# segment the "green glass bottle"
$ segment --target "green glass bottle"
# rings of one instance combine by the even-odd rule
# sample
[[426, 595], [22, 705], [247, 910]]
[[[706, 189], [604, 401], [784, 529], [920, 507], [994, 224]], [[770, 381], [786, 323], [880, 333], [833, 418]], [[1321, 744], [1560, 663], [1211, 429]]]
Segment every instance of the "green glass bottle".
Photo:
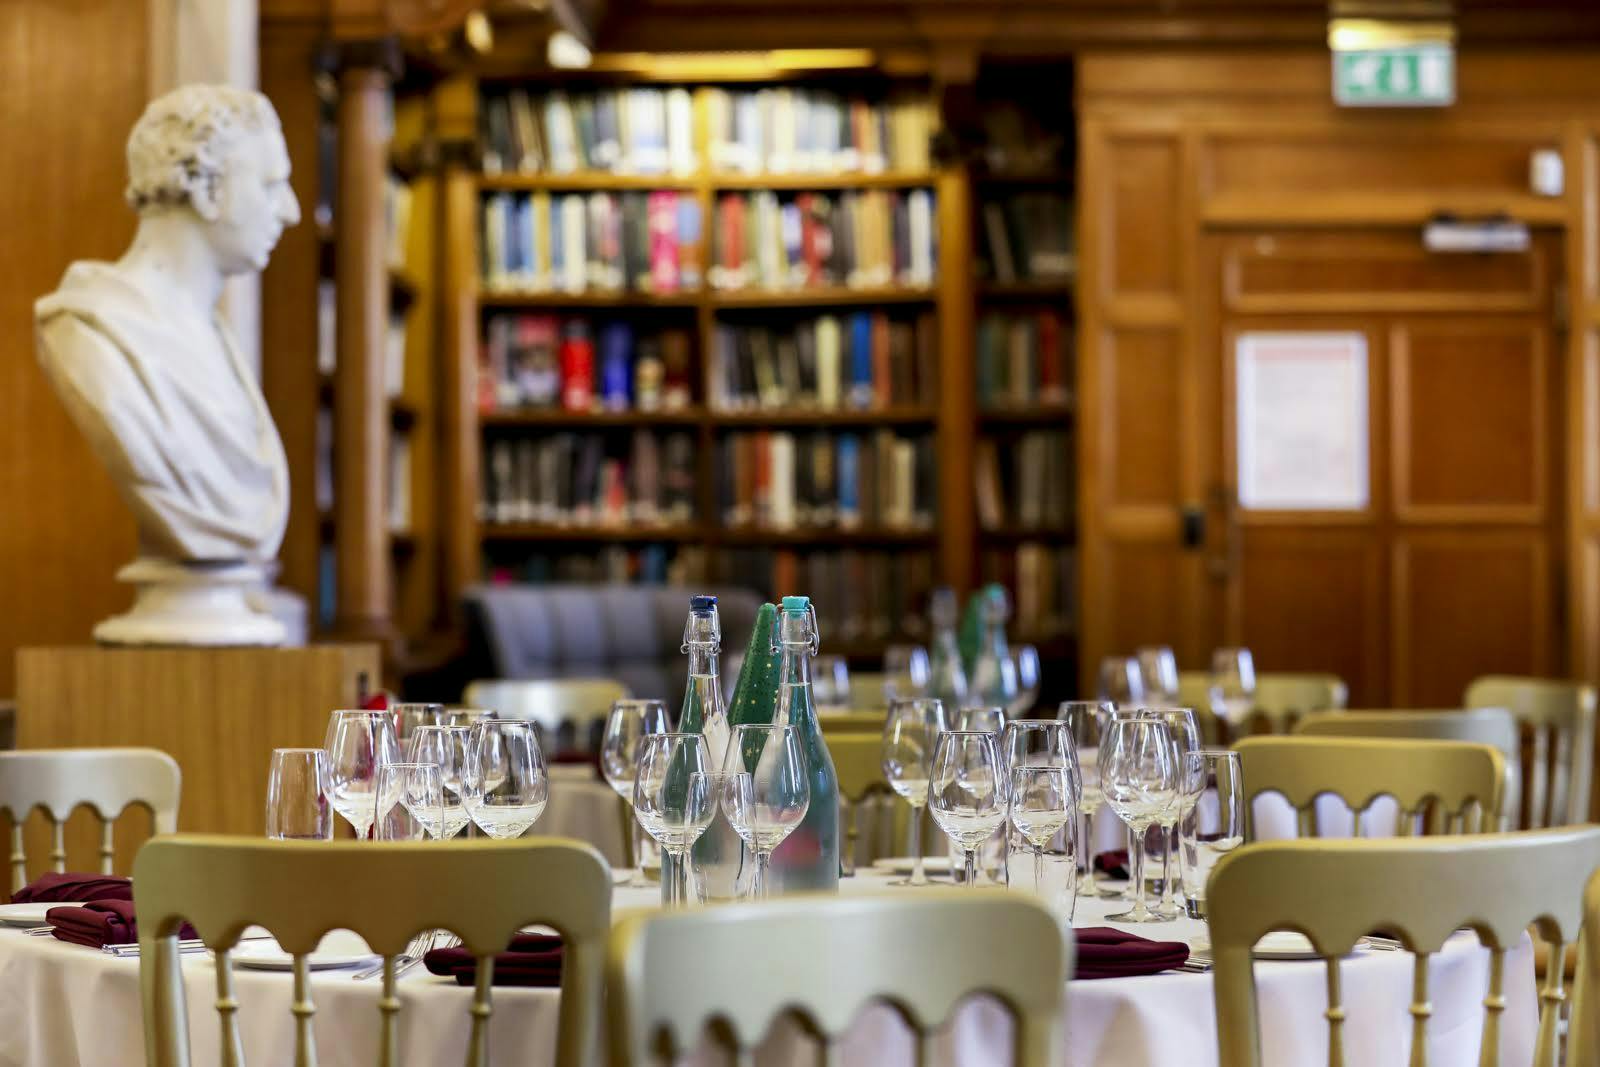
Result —
[[778, 634], [771, 650], [780, 656], [778, 695], [773, 723], [797, 726], [810, 780], [810, 800], [804, 819], [772, 855], [770, 894], [837, 890], [840, 873], [840, 801], [836, 772], [817, 719], [811, 683], [811, 660], [819, 648], [815, 613], [807, 596], [784, 596], [778, 620]]
[[1009, 600], [1005, 589], [998, 584], [990, 584], [982, 592], [980, 617], [982, 629], [975, 663], [971, 672], [968, 699], [968, 706], [1003, 708], [1010, 716], [1017, 701], [1018, 687], [1015, 663], [1010, 654], [1004, 625], [1009, 617]]
[[929, 616], [932, 639], [930, 643], [930, 694], [943, 702], [948, 717], [965, 705], [967, 694], [967, 680], [957, 633], [959, 607], [954, 590], [946, 585], [932, 591], [929, 603]]

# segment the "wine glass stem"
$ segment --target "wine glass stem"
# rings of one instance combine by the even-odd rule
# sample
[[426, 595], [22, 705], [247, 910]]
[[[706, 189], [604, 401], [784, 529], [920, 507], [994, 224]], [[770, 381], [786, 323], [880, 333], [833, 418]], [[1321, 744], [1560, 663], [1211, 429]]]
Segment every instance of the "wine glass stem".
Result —
[[977, 849], [971, 848], [964, 848], [964, 865], [965, 881], [968, 888], [975, 888], [977, 884], [976, 880], [977, 874]]
[[1181, 814], [1170, 830], [1169, 851], [1169, 873], [1166, 885], [1166, 898], [1170, 910], [1181, 910], [1180, 899], [1180, 888], [1182, 883], [1183, 859], [1181, 848], [1181, 832], [1182, 818]]
[[1132, 921], [1144, 921], [1148, 915], [1146, 903], [1144, 872], [1146, 860], [1146, 831], [1148, 827], [1130, 833], [1130, 846], [1132, 861], [1131, 873], [1134, 905], [1132, 912]]
[[644, 854], [645, 850], [644, 833], [642, 826], [636, 817], [630, 820], [632, 833], [631, 848], [633, 864], [636, 871], [642, 871], [644, 864]]
[[1033, 851], [1034, 851], [1033, 873], [1034, 877], [1034, 889], [1036, 894], [1040, 893], [1042, 889], [1043, 848], [1035, 844]]
[[1172, 876], [1173, 867], [1172, 844], [1172, 836], [1167, 828], [1161, 827], [1160, 832], [1163, 843], [1162, 876], [1162, 893], [1158, 910], [1163, 910], [1171, 900]]
[[768, 881], [770, 870], [770, 861], [771, 853], [767, 851], [757, 851], [757, 866], [755, 878], [754, 896], [759, 899], [764, 899], [769, 896]]
[[920, 806], [913, 804], [909, 832], [909, 845], [910, 853], [913, 858], [913, 870], [909, 881], [910, 885], [918, 886], [927, 884], [921, 839], [922, 810]]

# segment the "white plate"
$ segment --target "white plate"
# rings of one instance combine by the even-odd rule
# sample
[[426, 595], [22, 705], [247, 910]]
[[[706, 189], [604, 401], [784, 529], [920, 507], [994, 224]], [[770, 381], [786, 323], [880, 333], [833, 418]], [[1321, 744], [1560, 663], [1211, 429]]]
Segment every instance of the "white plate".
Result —
[[73, 905], [69, 903], [45, 903], [39, 904], [25, 903], [0, 905], [0, 925], [16, 927], [35, 927], [45, 925], [47, 912], [52, 908]]
[[[1303, 960], [1320, 958], [1310, 940], [1302, 934], [1291, 931], [1274, 931], [1263, 936], [1256, 944], [1252, 952], [1253, 958], [1265, 960]], [[1211, 954], [1210, 942], [1199, 940], [1192, 944], [1191, 951], [1204, 954]]]
[[[881, 872], [909, 875], [913, 871], [915, 863], [914, 857], [889, 857], [876, 860], [872, 865], [873, 869]], [[924, 858], [924, 871], [931, 875], [952, 873], [953, 865], [948, 856], [930, 856]]]
[[[310, 970], [322, 970], [365, 966], [375, 962], [378, 958], [358, 935], [347, 931], [333, 931], [324, 936], [317, 949], [307, 957]], [[242, 942], [232, 952], [232, 961], [237, 966], [248, 969], [287, 971], [293, 969], [293, 957], [281, 949], [275, 940]]]

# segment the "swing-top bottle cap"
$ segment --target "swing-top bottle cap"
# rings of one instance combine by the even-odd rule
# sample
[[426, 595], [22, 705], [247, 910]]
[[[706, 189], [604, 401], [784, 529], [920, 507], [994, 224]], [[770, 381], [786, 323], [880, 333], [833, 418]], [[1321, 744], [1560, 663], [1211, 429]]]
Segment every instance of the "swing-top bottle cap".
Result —
[[687, 653], [691, 644], [704, 646], [711, 645], [714, 651], [720, 650], [720, 621], [717, 609], [716, 597], [712, 595], [698, 594], [691, 596], [689, 616], [686, 621], [681, 651]]
[[691, 595], [690, 602], [690, 611], [703, 611], [712, 609], [717, 606], [717, 597], [714, 595], [702, 594]]
[[781, 598], [781, 609], [785, 612], [803, 612], [810, 608], [809, 596], [802, 596], [788, 595]]

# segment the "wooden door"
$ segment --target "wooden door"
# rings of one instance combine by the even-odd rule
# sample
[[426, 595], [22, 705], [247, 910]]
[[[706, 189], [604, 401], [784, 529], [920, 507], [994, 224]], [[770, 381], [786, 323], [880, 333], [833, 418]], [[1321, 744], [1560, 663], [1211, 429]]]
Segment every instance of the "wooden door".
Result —
[[[1253, 648], [1258, 670], [1332, 670], [1347, 679], [1356, 706], [1455, 706], [1470, 678], [1488, 672], [1559, 674], [1561, 621], [1563, 375], [1553, 310], [1561, 260], [1558, 238], [1542, 233], [1523, 254], [1431, 254], [1424, 249], [1415, 228], [1379, 230], [1233, 232], [1206, 236], [1202, 257], [1215, 299], [1210, 304], [1220, 452], [1221, 536], [1213, 540], [1212, 576], [1221, 595], [1221, 640]], [[1335, 506], [1275, 504], [1241, 507], [1239, 363], [1242, 339], [1252, 353], [1275, 342], [1292, 359], [1297, 336], [1310, 346], [1343, 338], [1364, 351], [1365, 398], [1366, 495]]]

